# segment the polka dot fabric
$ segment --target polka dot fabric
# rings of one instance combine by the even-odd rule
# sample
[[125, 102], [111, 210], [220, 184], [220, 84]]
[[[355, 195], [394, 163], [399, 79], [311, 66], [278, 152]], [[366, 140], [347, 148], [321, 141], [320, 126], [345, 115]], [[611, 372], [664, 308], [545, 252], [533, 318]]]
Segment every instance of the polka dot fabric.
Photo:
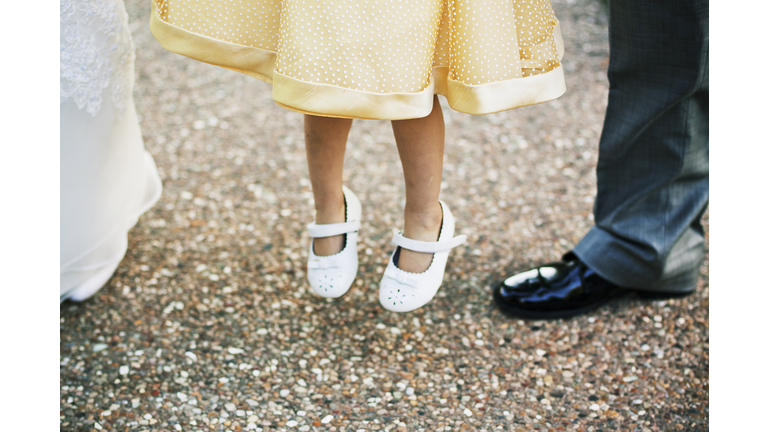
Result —
[[441, 0], [338, 0], [332, 1], [284, 0], [276, 69], [280, 73], [300, 80], [377, 93], [419, 92], [429, 85], [436, 40], [441, 18]]
[[[418, 117], [429, 114], [432, 93], [445, 94], [453, 108], [474, 114], [497, 111], [549, 100], [564, 93], [558, 23], [548, 0], [154, 0], [152, 30], [160, 42], [171, 51], [240, 71], [272, 83], [279, 82], [282, 89], [273, 89], [273, 95], [280, 104], [294, 110], [321, 115], [360, 118]], [[525, 78], [547, 74], [556, 75], [530, 82], [544, 90], [525, 89]], [[491, 94], [494, 101], [464, 100], [483, 97]]]

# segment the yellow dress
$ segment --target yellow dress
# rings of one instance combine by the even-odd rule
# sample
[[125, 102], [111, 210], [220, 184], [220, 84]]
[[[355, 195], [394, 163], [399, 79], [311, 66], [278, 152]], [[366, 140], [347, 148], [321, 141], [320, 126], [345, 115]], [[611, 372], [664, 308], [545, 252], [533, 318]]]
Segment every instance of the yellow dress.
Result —
[[333, 117], [393, 120], [424, 117], [431, 112], [433, 94], [443, 94], [453, 109], [470, 114], [486, 114], [552, 100], [565, 92], [563, 69], [560, 63], [563, 54], [559, 25], [548, 0], [152, 0], [151, 31], [165, 49], [191, 58], [244, 73], [272, 84], [273, 99], [283, 107], [303, 113]]

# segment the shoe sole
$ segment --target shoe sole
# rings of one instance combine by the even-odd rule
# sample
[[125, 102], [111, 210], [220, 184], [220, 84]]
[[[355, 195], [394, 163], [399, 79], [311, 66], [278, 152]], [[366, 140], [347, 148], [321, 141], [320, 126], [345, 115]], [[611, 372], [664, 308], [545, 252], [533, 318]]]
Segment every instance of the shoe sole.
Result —
[[563, 319], [568, 318], [585, 313], [598, 308], [615, 299], [623, 297], [629, 294], [629, 291], [625, 292], [589, 305], [584, 307], [564, 310], [552, 311], [532, 311], [519, 308], [506, 304], [498, 295], [498, 290], [494, 290], [494, 300], [499, 309], [506, 313], [519, 317], [531, 319]]
[[523, 309], [508, 305], [502, 300], [498, 294], [498, 284], [493, 291], [494, 302], [501, 311], [518, 317], [532, 319], [567, 319], [596, 309], [614, 300], [633, 294], [637, 295], [641, 299], [650, 301], [681, 298], [689, 296], [693, 291], [682, 293], [674, 293], [652, 292], [633, 289], [625, 289], [618, 294], [595, 303], [579, 308], [556, 311], [532, 311]]

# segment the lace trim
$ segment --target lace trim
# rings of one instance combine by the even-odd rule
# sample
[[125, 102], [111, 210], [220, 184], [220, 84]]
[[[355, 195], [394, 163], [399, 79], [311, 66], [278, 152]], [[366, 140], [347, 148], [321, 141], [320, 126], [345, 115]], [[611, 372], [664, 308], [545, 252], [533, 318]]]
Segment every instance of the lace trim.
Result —
[[95, 116], [101, 108], [103, 91], [109, 88], [111, 97], [117, 116], [121, 116], [132, 89], [134, 48], [128, 25], [127, 14], [122, 0], [60, 0], [60, 104], [71, 97], [78, 107]]

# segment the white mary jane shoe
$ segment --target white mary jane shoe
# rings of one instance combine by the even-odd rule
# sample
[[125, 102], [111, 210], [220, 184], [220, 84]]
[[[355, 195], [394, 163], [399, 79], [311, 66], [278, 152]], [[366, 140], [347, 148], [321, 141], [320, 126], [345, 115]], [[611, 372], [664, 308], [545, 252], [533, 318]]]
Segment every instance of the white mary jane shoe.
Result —
[[[361, 217], [361, 204], [355, 194], [347, 188], [343, 187], [345, 206], [346, 221], [342, 223], [326, 224], [320, 224], [312, 223], [308, 225], [308, 233], [311, 239], [307, 271], [307, 275], [310, 285], [318, 295], [328, 298], [338, 298], [345, 294], [351, 286], [356, 276], [358, 267], [357, 238]], [[346, 234], [346, 239], [344, 247], [339, 253], [328, 256], [316, 256], [314, 252], [314, 238], [328, 237]]]
[[384, 308], [394, 312], [408, 312], [422, 307], [434, 297], [441, 286], [450, 249], [464, 243], [467, 237], [463, 235], [453, 237], [455, 228], [455, 221], [452, 214], [446, 204], [440, 201], [443, 213], [442, 226], [438, 241], [434, 242], [427, 242], [414, 240], [403, 237], [401, 233], [395, 230], [392, 241], [398, 246], [413, 251], [434, 254], [432, 262], [425, 272], [415, 274], [401, 270], [395, 265], [394, 260], [397, 249], [390, 258], [379, 287], [379, 301]]

